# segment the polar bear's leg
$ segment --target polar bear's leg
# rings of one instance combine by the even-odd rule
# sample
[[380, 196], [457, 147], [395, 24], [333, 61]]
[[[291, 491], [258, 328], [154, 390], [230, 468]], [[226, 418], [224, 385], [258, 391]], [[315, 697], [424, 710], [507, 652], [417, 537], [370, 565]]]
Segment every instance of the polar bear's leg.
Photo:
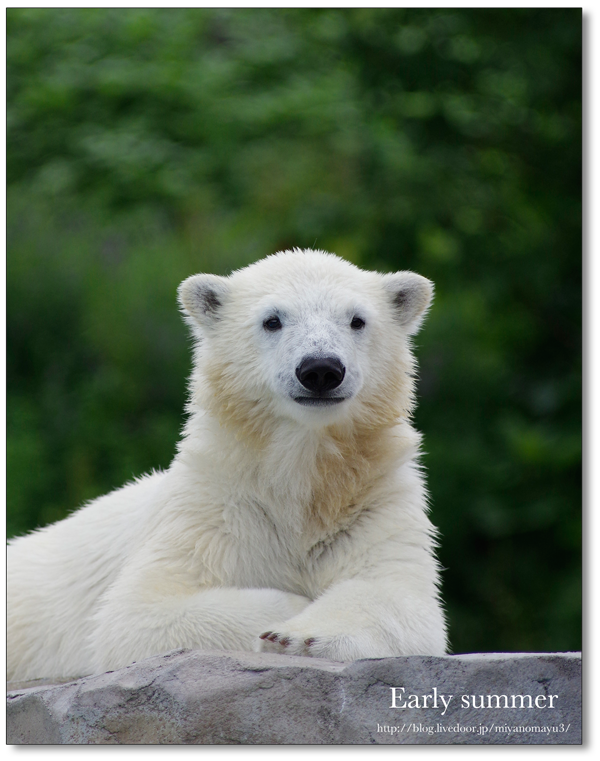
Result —
[[328, 658], [334, 660], [354, 660], [360, 658], [377, 658], [404, 655], [444, 655], [447, 646], [445, 621], [434, 586], [429, 590], [410, 588], [400, 579], [374, 581], [351, 578], [332, 587], [314, 602], [289, 620], [272, 623], [259, 637], [255, 650]]
[[110, 594], [96, 615], [92, 643], [94, 671], [104, 671], [122, 667], [133, 661], [179, 648], [195, 648], [207, 650], [220, 650], [225, 649], [253, 651], [259, 635], [271, 621], [291, 618], [301, 612], [310, 602], [309, 598], [275, 589], [210, 588], [191, 594], [176, 593], [158, 599], [139, 595]]

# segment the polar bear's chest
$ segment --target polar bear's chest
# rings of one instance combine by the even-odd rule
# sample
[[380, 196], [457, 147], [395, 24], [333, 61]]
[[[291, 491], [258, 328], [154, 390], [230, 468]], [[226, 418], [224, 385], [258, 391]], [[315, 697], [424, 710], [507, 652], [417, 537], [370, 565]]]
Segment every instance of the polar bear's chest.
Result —
[[[211, 569], [213, 577], [212, 582], [217, 580], [222, 584], [247, 588], [278, 588], [283, 590], [311, 596], [318, 593], [322, 587], [320, 568], [323, 563], [314, 563], [317, 556], [323, 558], [320, 550], [316, 553], [301, 526], [285, 520], [274, 521], [265, 509], [256, 503], [224, 509], [222, 524], [207, 546], [203, 559], [206, 570]], [[219, 547], [218, 557], [211, 549]]]

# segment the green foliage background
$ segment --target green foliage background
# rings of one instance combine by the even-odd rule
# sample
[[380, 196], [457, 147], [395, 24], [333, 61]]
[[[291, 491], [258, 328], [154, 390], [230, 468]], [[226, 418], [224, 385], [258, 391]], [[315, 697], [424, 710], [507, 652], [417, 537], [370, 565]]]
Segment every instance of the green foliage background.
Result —
[[151, 468], [168, 466], [182, 421], [190, 346], [175, 303], [176, 285], [198, 270], [224, 273], [280, 249], [297, 246], [329, 249], [368, 269], [414, 269], [436, 282], [436, 302], [418, 342], [421, 376], [416, 424], [424, 433], [434, 522], [439, 526], [452, 643], [455, 651], [580, 649], [581, 357], [581, 15], [580, 9], [405, 10], [8, 9], [8, 534], [14, 535], [63, 517], [76, 506]]

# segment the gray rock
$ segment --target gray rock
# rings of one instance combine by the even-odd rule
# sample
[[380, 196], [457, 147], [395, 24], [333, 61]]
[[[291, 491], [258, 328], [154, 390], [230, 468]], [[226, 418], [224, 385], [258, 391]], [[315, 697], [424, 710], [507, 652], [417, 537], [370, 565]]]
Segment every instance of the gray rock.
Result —
[[581, 656], [577, 653], [543, 654], [477, 654], [436, 657], [413, 656], [342, 663], [284, 655], [179, 650], [136, 663], [118, 671], [85, 677], [63, 684], [36, 682], [9, 685], [7, 719], [8, 744], [581, 744]]

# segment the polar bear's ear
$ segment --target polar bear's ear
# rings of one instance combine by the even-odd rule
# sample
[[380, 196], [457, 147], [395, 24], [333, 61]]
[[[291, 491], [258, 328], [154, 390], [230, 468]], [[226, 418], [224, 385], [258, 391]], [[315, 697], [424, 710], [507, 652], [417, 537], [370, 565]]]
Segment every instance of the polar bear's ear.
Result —
[[384, 288], [388, 292], [394, 312], [395, 319], [406, 329], [409, 334], [413, 334], [417, 332], [431, 302], [433, 294], [433, 283], [424, 277], [408, 271], [383, 275]]
[[229, 293], [229, 286], [226, 278], [208, 274], [200, 274], [189, 277], [180, 284], [178, 291], [179, 301], [183, 311], [201, 325], [206, 326], [212, 324], [220, 319], [220, 312], [223, 304]]

